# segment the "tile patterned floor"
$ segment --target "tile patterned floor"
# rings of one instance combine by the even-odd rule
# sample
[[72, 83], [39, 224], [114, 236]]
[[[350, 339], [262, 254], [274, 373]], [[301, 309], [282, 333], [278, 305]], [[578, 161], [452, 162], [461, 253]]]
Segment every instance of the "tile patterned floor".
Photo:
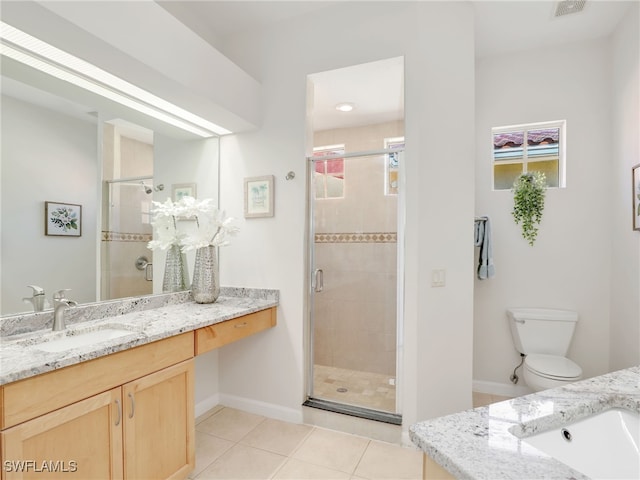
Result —
[[314, 397], [362, 407], [394, 413], [396, 400], [396, 386], [389, 383], [390, 378], [394, 382], [395, 378], [385, 375], [374, 373], [357, 371], [320, 365], [314, 365]]
[[196, 467], [190, 478], [199, 480], [212, 479], [224, 480], [241, 479], [319, 480], [340, 479], [348, 480], [407, 479], [422, 479], [422, 454], [417, 450], [312, 426], [284, 422], [226, 407], [217, 407], [198, 419], [196, 427]]

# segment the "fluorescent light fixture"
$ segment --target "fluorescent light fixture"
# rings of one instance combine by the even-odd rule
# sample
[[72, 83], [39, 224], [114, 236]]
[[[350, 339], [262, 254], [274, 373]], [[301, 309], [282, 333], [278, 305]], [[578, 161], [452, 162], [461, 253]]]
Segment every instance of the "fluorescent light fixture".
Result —
[[46, 43], [1, 21], [0, 24], [0, 54], [106, 98], [147, 115], [205, 138], [217, 135], [224, 135], [232, 132], [190, 112], [183, 109], [95, 66]]
[[354, 103], [350, 103], [344, 102], [345, 103], [340, 103], [335, 106], [336, 110], [343, 112], [348, 112], [352, 111], [355, 107]]

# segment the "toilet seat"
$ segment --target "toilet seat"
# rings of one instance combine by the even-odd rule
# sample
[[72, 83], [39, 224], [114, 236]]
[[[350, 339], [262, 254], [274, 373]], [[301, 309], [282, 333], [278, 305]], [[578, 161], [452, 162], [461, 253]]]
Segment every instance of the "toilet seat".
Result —
[[556, 380], [569, 382], [580, 378], [582, 374], [581, 367], [568, 358], [554, 355], [542, 354], [531, 354], [525, 357], [525, 366], [533, 373], [542, 377]]

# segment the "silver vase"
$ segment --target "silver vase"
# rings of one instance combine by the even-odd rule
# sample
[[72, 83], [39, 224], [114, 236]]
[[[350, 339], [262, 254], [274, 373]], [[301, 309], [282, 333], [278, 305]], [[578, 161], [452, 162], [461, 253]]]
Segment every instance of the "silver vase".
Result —
[[216, 301], [220, 292], [220, 286], [218, 278], [218, 265], [216, 247], [213, 246], [199, 247], [196, 251], [193, 279], [191, 289], [194, 300], [198, 303], [212, 303]]
[[189, 277], [186, 259], [186, 255], [183, 253], [178, 245], [173, 245], [167, 250], [163, 282], [163, 292], [175, 292], [184, 291], [189, 289]]

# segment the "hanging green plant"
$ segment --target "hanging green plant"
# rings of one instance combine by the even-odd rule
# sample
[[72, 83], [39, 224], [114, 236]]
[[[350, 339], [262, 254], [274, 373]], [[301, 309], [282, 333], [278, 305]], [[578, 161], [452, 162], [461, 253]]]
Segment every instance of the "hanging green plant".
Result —
[[544, 207], [544, 202], [546, 190], [546, 178], [544, 173], [536, 171], [521, 174], [515, 181], [512, 189], [514, 196], [514, 205], [512, 213], [516, 224], [521, 224], [523, 238], [527, 240], [532, 247], [538, 232], [537, 224], [538, 226], [541, 220]]

